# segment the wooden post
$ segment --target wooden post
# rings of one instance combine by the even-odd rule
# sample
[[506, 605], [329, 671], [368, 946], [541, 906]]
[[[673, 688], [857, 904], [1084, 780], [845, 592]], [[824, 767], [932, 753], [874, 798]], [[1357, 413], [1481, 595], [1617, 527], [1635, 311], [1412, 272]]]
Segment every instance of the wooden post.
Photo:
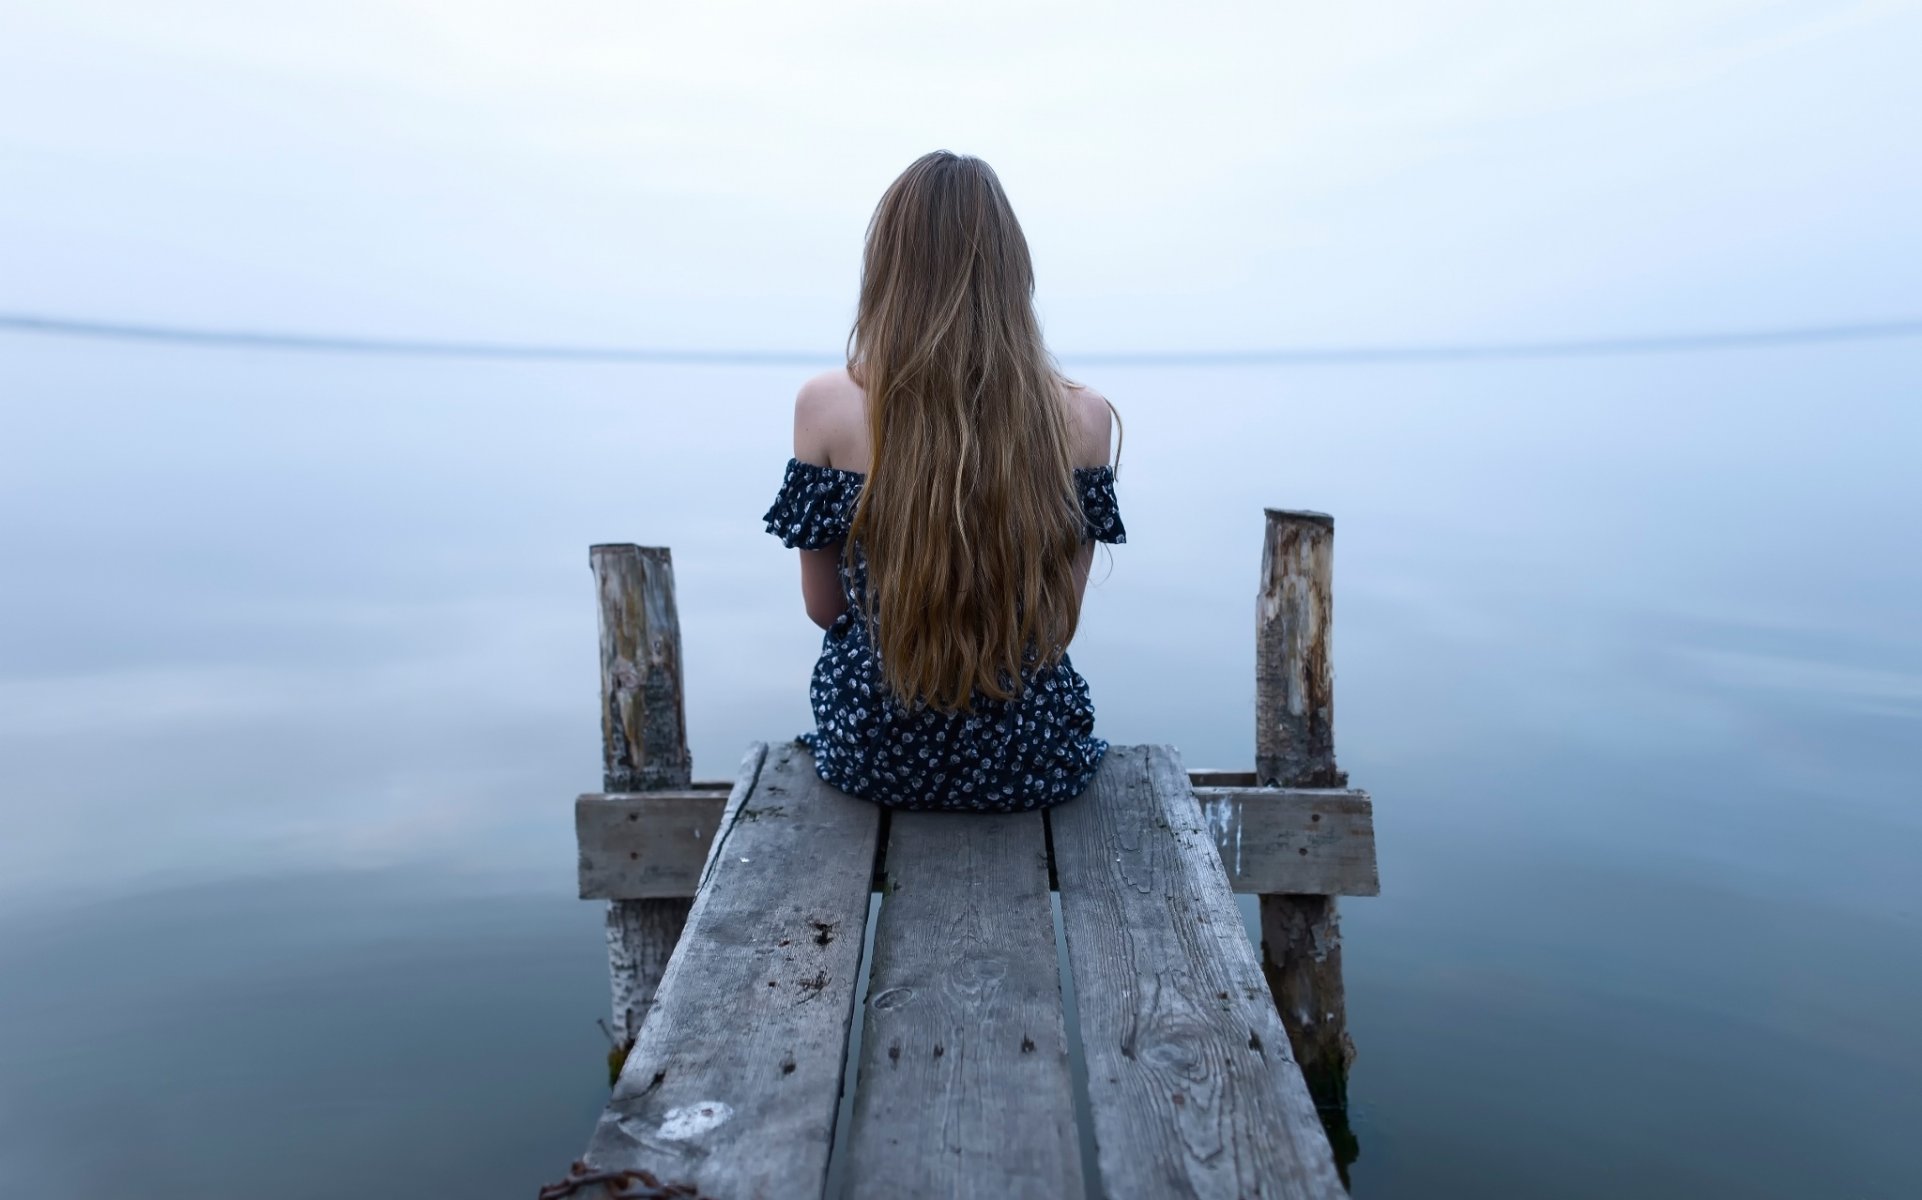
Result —
[[[1332, 604], [1333, 517], [1322, 513], [1268, 509], [1257, 617], [1256, 713], [1256, 783], [1287, 788], [1341, 788], [1348, 779], [1336, 766], [1333, 735]], [[1334, 896], [1284, 894], [1259, 897], [1264, 966], [1296, 1056], [1317, 1102], [1327, 1108], [1345, 1106], [1347, 1073], [1356, 1051], [1347, 1031], [1337, 902]]]
[[1256, 767], [1257, 785], [1306, 788], [1345, 787], [1347, 775], [1336, 768], [1333, 729], [1332, 608], [1333, 517], [1323, 513], [1267, 509], [1257, 623], [1256, 709], [1257, 724]]
[[[691, 761], [686, 741], [681, 644], [670, 551], [665, 548], [603, 543], [589, 548], [598, 596], [605, 793], [622, 793], [687, 788], [691, 781]], [[614, 1036], [620, 1044], [609, 1062], [615, 1073], [631, 1047], [691, 908], [691, 898], [611, 900], [606, 917]]]

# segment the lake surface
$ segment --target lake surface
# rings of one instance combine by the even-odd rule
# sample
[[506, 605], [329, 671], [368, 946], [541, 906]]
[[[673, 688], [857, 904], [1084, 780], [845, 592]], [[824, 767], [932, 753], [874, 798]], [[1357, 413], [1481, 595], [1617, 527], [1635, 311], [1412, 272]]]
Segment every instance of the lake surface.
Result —
[[[675, 553], [697, 774], [729, 776], [745, 742], [799, 732], [817, 636], [802, 614], [793, 560], [758, 525], [785, 461], [795, 370], [495, 365], [161, 349], [0, 338], [0, 805], [0, 1176], [10, 1194], [153, 1197], [529, 1196], [578, 1153], [605, 1096], [600, 906], [573, 899], [572, 796], [599, 786], [594, 605], [585, 547], [600, 540], [669, 544]], [[1075, 652], [1110, 740], [1176, 742], [1192, 767], [1251, 762], [1253, 610], [1264, 504], [1334, 512], [1340, 762], [1376, 799], [1383, 895], [1345, 902], [1357, 1197], [1914, 1197], [1922, 1188], [1922, 487], [1922, 343], [1683, 356], [1417, 367], [1081, 370], [1126, 417], [1119, 490], [1132, 541], [1100, 561]]]

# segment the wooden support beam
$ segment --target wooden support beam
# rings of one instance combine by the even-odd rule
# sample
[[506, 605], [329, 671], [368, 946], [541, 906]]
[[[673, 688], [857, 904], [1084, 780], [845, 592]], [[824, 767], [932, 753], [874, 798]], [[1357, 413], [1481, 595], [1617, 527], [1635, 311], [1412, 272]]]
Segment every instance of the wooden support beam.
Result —
[[1192, 789], [1234, 891], [1243, 893], [1371, 896], [1379, 894], [1371, 800], [1366, 792], [1352, 789], [1294, 789], [1235, 787], [1197, 787]]
[[1191, 769], [1188, 773], [1191, 786], [1196, 788], [1211, 787], [1224, 787], [1247, 788], [1257, 786], [1258, 782], [1255, 772], [1223, 769]]
[[627, 900], [692, 897], [730, 793], [703, 788], [654, 792], [582, 794], [575, 802], [575, 822], [579, 855], [578, 880], [581, 899]]
[[[688, 788], [691, 778], [690, 755], [686, 744], [681, 642], [670, 552], [665, 548], [603, 543], [589, 548], [598, 597], [604, 775], [603, 786], [608, 793]], [[612, 1020], [619, 1058], [632, 1045], [687, 915], [690, 902], [682, 897], [613, 900], [607, 914]]]
[[[1256, 704], [1256, 775], [1260, 784], [1285, 788], [1341, 788], [1348, 781], [1335, 760], [1333, 720], [1332, 602], [1333, 517], [1321, 513], [1268, 509], [1257, 607]], [[1347, 1075], [1355, 1053], [1347, 1027], [1337, 903], [1333, 896], [1271, 893], [1261, 897], [1262, 946], [1271, 988], [1311, 1092], [1324, 1107], [1345, 1107]]]
[[[1350, 789], [1284, 789], [1251, 787], [1252, 772], [1191, 772], [1191, 777], [1238, 779], [1239, 786], [1197, 786], [1193, 790], [1233, 891], [1241, 893], [1289, 893], [1370, 896], [1378, 894], [1371, 801], [1366, 792]], [[575, 801], [581, 898], [623, 900], [692, 897], [727, 798], [718, 792], [700, 789], [646, 793], [584, 794]]]

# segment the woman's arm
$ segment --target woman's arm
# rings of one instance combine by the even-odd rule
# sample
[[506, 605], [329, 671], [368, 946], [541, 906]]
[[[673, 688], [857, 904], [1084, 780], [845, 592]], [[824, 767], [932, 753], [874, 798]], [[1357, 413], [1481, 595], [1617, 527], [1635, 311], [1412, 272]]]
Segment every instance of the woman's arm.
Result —
[[847, 608], [847, 601], [839, 580], [838, 563], [841, 549], [838, 545], [830, 548], [800, 550], [802, 592], [807, 615], [818, 626], [825, 630], [831, 626]]
[[[1092, 388], [1074, 387], [1067, 392], [1072, 420], [1071, 427], [1074, 465], [1080, 469], [1109, 465], [1112, 433], [1112, 408], [1106, 398]], [[1093, 559], [1095, 542], [1085, 538], [1074, 561], [1074, 580], [1078, 606], [1083, 602]]]
[[[844, 466], [837, 458], [846, 459], [851, 423], [859, 423], [861, 412], [861, 395], [844, 370], [825, 372], [804, 384], [796, 397], [794, 415], [794, 458], [828, 468]], [[837, 570], [842, 547], [838, 546], [800, 550], [801, 580], [805, 610], [812, 621], [825, 630], [848, 608]]]
[[1076, 604], [1078, 608], [1084, 603], [1086, 587], [1091, 570], [1095, 544], [1092, 539], [1085, 539], [1077, 552], [1074, 562], [1074, 584], [1076, 592]]

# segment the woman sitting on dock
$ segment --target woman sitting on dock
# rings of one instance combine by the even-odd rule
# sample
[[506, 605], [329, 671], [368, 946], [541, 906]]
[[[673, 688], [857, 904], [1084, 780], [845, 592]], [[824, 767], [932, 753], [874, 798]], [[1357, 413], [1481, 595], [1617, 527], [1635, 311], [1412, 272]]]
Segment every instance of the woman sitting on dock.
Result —
[[794, 457], [766, 521], [768, 531], [799, 552], [806, 612], [826, 631], [809, 693], [818, 728], [803, 736], [822, 780], [852, 795], [889, 807], [1005, 812], [1048, 807], [1079, 795], [1093, 777], [1108, 744], [1096, 736], [1087, 685], [1068, 660], [1096, 541], [1124, 542], [1109, 457], [1113, 409], [1098, 393], [1064, 378], [1044, 344], [1033, 303], [1034, 276], [1026, 240], [994, 172], [980, 159], [936, 151], [917, 160], [888, 188], [870, 222], [847, 365], [807, 381], [795, 401]]

